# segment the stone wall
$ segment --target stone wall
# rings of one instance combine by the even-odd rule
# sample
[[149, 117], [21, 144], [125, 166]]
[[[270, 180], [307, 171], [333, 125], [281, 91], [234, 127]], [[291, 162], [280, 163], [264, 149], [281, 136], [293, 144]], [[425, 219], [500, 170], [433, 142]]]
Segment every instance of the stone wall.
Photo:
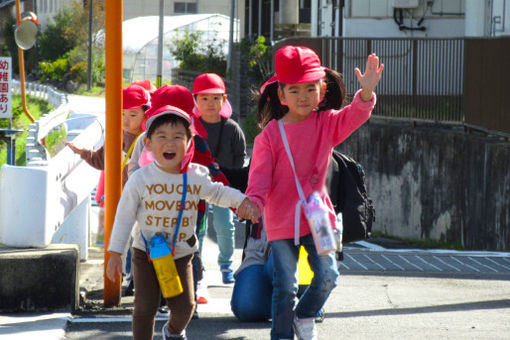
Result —
[[427, 238], [460, 243], [467, 249], [510, 250], [510, 143], [502, 139], [467, 133], [462, 129], [435, 125], [417, 125], [395, 121], [382, 120], [374, 117], [337, 148], [358, 160], [365, 169], [369, 195], [373, 198], [376, 209], [376, 220], [373, 229], [394, 236], [417, 239]]

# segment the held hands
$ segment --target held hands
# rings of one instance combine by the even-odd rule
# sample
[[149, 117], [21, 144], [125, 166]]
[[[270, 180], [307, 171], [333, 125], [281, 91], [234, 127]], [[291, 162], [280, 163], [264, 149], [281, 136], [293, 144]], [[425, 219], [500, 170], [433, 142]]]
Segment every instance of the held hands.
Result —
[[75, 146], [72, 142], [66, 142], [66, 146], [67, 146], [75, 153], [80, 155], [81, 157], [81, 153], [82, 153], [84, 149], [79, 148]]
[[241, 204], [237, 209], [237, 213], [239, 217], [239, 218], [243, 219], [250, 220], [254, 223], [258, 223], [259, 220], [261, 215], [258, 206], [252, 202], [249, 198], [245, 198]]
[[121, 254], [114, 252], [110, 252], [110, 255], [106, 271], [106, 275], [109, 280], [113, 282], [116, 282], [117, 278], [121, 276], [122, 270], [122, 263]]
[[372, 97], [372, 93], [375, 88], [380, 80], [382, 72], [384, 68], [384, 64], [379, 64], [379, 58], [374, 52], [368, 56], [366, 64], [365, 72], [366, 73], [362, 74], [359, 68], [355, 68], [355, 72], [358, 80], [361, 85], [362, 89], [361, 96], [364, 101], [370, 101]]

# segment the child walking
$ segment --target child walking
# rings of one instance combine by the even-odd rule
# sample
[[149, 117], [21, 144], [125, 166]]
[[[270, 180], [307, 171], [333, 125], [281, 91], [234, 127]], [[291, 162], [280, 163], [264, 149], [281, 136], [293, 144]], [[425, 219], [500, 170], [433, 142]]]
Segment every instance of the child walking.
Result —
[[[242, 168], [246, 154], [246, 143], [243, 131], [235, 121], [229, 118], [232, 114], [232, 110], [227, 100], [226, 89], [222, 78], [214, 73], [206, 73], [198, 76], [193, 83], [193, 92], [198, 116], [207, 133], [207, 142], [211, 150], [212, 157], [216, 159], [217, 167]], [[234, 283], [234, 279], [232, 267], [232, 261], [235, 239], [235, 230], [232, 212], [228, 209], [212, 205], [213, 217], [213, 222], [217, 237], [217, 241], [219, 249], [218, 264], [222, 273], [222, 281], [226, 284]], [[199, 236], [201, 244], [205, 233], [205, 229]]]
[[[132, 174], [125, 186], [118, 206], [109, 247], [111, 254], [106, 273], [109, 279], [114, 280], [121, 269], [121, 254], [129, 237], [134, 221], [139, 222], [134, 233], [133, 250], [133, 270], [136, 283], [133, 318], [133, 335], [135, 340], [152, 340], [155, 316], [160, 302], [160, 289], [153, 265], [149, 262], [146, 254], [149, 250], [143, 239], [149, 240], [157, 234], [162, 235], [174, 252], [175, 265], [182, 284], [183, 292], [177, 296], [166, 299], [170, 312], [169, 319], [162, 329], [163, 339], [186, 339], [185, 330], [192, 316], [195, 305], [193, 289], [192, 256], [198, 249], [198, 242], [195, 232], [198, 204], [199, 200], [203, 199], [220, 206], [237, 208], [239, 217], [256, 220], [260, 217], [257, 207], [252, 203], [239, 191], [211, 181], [207, 168], [190, 162], [194, 151], [190, 116], [182, 110], [166, 104], [153, 112], [147, 120], [146, 125], [145, 147], [151, 152], [155, 160]], [[184, 204], [181, 203], [185, 196]]]
[[[339, 144], [368, 119], [375, 104], [374, 90], [380, 79], [383, 68], [375, 54], [368, 56], [365, 73], [356, 68], [355, 72], [362, 88], [355, 95], [351, 104], [339, 110], [345, 97], [345, 86], [339, 73], [323, 68], [316, 53], [308, 48], [296, 46], [284, 46], [275, 55], [275, 76], [266, 83], [259, 100], [257, 120], [264, 128], [255, 140], [246, 195], [263, 211], [268, 241], [271, 246], [274, 265], [273, 282], [271, 339], [293, 339], [294, 335], [303, 340], [317, 339], [314, 317], [325, 303], [330, 293], [337, 284], [338, 271], [333, 252], [324, 256], [318, 255], [309, 226], [303, 212], [304, 203], [298, 193], [296, 181], [300, 182], [305, 198], [315, 191], [320, 192], [327, 205], [331, 208], [331, 202], [325, 190], [325, 181], [333, 147]], [[296, 295], [298, 290], [297, 271], [299, 244], [303, 245], [308, 253], [308, 260], [314, 273], [313, 281], [297, 302]], [[284, 143], [280, 125], [286, 136], [295, 167], [293, 171]], [[333, 226], [336, 219], [334, 214], [330, 214]]]
[[[126, 184], [128, 177], [128, 170], [127, 165], [132, 153], [135, 142], [142, 132], [142, 124], [146, 118], [145, 113], [151, 106], [149, 91], [146, 90], [141, 86], [133, 84], [123, 88], [123, 149], [122, 178], [122, 185]], [[65, 144], [70, 147], [73, 152], [77, 154], [90, 165], [98, 170], [102, 170], [97, 189], [95, 198], [100, 205], [99, 216], [98, 239], [98, 244], [102, 244], [104, 232], [104, 145], [97, 150], [83, 149], [78, 147], [71, 142]], [[123, 294], [127, 296], [133, 295], [134, 283], [131, 272], [131, 251], [128, 247], [125, 263], [125, 270], [127, 286]]]

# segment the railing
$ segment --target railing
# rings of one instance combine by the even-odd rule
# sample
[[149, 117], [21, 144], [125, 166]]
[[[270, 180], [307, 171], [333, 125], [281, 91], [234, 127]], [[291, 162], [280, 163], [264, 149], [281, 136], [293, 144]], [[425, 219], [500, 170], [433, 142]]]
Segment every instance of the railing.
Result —
[[[39, 120], [31, 124], [28, 129], [29, 133], [26, 142], [26, 163], [29, 165], [34, 162], [43, 161], [49, 159], [49, 154], [42, 142], [51, 130], [65, 122], [69, 113], [67, 106], [68, 101], [67, 94], [59, 92], [51, 86], [26, 82], [26, 94], [38, 98], [47, 100], [49, 104], [53, 106], [55, 110], [40, 117]], [[13, 93], [21, 93], [19, 81], [13, 79]]]
[[284, 45], [297, 45], [308, 46], [318, 53], [324, 66], [334, 69], [342, 73], [348, 90], [351, 95], [359, 86], [354, 71], [355, 66], [364, 69], [367, 55], [375, 51], [385, 65], [384, 75], [377, 88], [378, 102], [373, 113], [383, 117], [440, 122], [454, 122], [489, 133], [500, 134], [507, 138], [510, 133], [510, 102], [505, 99], [504, 91], [510, 71], [501, 67], [497, 61], [500, 55], [507, 55], [510, 51], [510, 37], [487, 39], [447, 38], [346, 38], [323, 37], [321, 38], [291, 38], [278, 42], [273, 48], [274, 52]]
[[100, 117], [89, 114], [72, 114], [69, 120], [66, 120], [69, 113], [66, 95], [46, 86], [27, 84], [27, 92], [32, 95], [49, 100], [57, 108], [30, 126], [31, 142], [27, 137], [27, 166], [13, 166], [5, 164], [2, 167], [0, 183], [0, 243], [13, 247], [45, 247], [51, 243], [75, 243], [79, 245], [81, 260], [88, 259], [88, 236], [90, 200], [90, 193], [97, 183], [99, 176], [99, 171], [91, 167], [67, 146], [50, 159], [45, 147], [39, 142], [55, 127], [65, 122], [68, 132], [67, 139], [84, 148], [91, 149], [97, 148], [103, 141], [103, 128], [92, 123], [100, 121]]

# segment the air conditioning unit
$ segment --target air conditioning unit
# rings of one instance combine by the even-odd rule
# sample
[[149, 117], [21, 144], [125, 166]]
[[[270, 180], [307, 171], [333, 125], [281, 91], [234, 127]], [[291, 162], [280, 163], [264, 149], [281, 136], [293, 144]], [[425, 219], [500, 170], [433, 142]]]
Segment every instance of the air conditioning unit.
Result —
[[397, 8], [417, 8], [419, 5], [419, 0], [392, 0], [392, 7]]

